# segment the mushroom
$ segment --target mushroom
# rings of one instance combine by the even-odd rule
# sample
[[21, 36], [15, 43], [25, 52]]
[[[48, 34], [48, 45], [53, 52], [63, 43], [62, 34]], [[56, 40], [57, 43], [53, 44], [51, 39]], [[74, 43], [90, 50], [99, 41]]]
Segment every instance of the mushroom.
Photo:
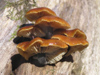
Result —
[[40, 28], [32, 26], [27, 26], [20, 28], [17, 33], [17, 36], [20, 37], [25, 37], [33, 39], [33, 38], [38, 37], [44, 37], [45, 35], [45, 34]]
[[[47, 8], [42, 7], [40, 8], [36, 8], [31, 10], [26, 13], [26, 17], [29, 18], [31, 17], [29, 16], [33, 17], [37, 16], [39, 18], [36, 19], [35, 17], [36, 22], [34, 27], [33, 25], [20, 28], [18, 32], [17, 31], [17, 36], [20, 37], [25, 37], [33, 39], [35, 37], [43, 37], [49, 39], [51, 37], [54, 30], [59, 28], [63, 29], [67, 29], [71, 27], [70, 26], [67, 22], [62, 19], [58, 17], [55, 17], [56, 14], [51, 10]], [[46, 16], [47, 15], [49, 16]], [[51, 16], [52, 15], [54, 16]], [[45, 17], [42, 17], [43, 16]]]
[[27, 12], [25, 16], [28, 20], [33, 21], [34, 21], [41, 17], [46, 16], [56, 16], [55, 12], [54, 12], [50, 9], [45, 7], [42, 7], [38, 8], [32, 9]]
[[17, 33], [17, 36], [22, 37], [26, 37], [30, 38], [31, 34], [32, 34], [33, 26], [27, 26], [20, 28]]
[[[43, 65], [48, 64], [54, 64], [61, 60], [64, 56], [68, 56], [73, 52], [77, 51], [81, 51], [88, 46], [88, 42], [86, 40], [86, 35], [80, 29], [66, 30], [71, 27], [70, 26], [66, 21], [56, 16], [56, 15], [53, 11], [49, 9], [44, 7], [39, 7], [41, 8], [36, 8], [28, 11], [25, 15], [26, 18], [31, 21], [35, 21], [35, 24], [25, 24], [21, 25], [19, 31], [18, 29], [17, 36], [19, 38], [15, 38], [14, 40], [16, 43], [20, 43], [17, 45], [18, 50], [21, 56], [22, 55], [28, 61], [31, 56], [33, 59], [37, 59], [38, 62]], [[22, 41], [20, 42], [18, 41], [20, 40]], [[20, 39], [24, 39], [22, 40]], [[44, 38], [46, 39], [43, 39]]]
[[20, 54], [21, 55], [27, 60], [30, 59], [28, 58], [38, 53], [40, 53], [39, 49], [40, 51], [39, 47], [40, 48], [39, 44], [43, 41], [39, 38], [36, 38], [30, 41], [23, 42], [18, 44], [17, 47]]
[[18, 50], [21, 56], [22, 55], [27, 61], [31, 56], [35, 56], [37, 54], [45, 54], [46, 62], [43, 64], [53, 64], [57, 62], [62, 59], [64, 55], [65, 55], [67, 51], [68, 45], [67, 45], [61, 41], [60, 40], [52, 39], [43, 39], [38, 37], [34, 39], [29, 42], [23, 42], [17, 45]]
[[54, 16], [45, 16], [43, 17], [42, 17], [37, 20], [36, 19], [35, 27], [38, 27], [43, 30], [44, 33], [45, 31], [46, 37], [48, 40], [52, 35], [54, 30], [59, 29], [66, 29], [70, 28], [70, 25], [64, 20], [58, 17]]
[[71, 37], [82, 38], [82, 39], [86, 39], [86, 36], [84, 32], [83, 32], [79, 29], [68, 30], [62, 29], [58, 29], [54, 31], [53, 35], [55, 35], [59, 34]]
[[63, 57], [67, 52], [68, 45], [67, 45], [61, 41], [60, 40], [50, 39], [46, 39], [48, 40], [44, 40], [43, 43], [42, 45], [41, 43], [42, 50], [41, 48], [42, 53], [45, 53], [46, 55], [46, 60], [47, 60], [46, 64], [54, 64], [61, 60]]
[[56, 39], [60, 40], [65, 43], [69, 46], [69, 50], [67, 54], [65, 55], [68, 56], [72, 53], [77, 51], [81, 51], [82, 50], [88, 46], [88, 42], [84, 39], [72, 37], [67, 37], [63, 35], [55, 35], [50, 38], [55, 39]]

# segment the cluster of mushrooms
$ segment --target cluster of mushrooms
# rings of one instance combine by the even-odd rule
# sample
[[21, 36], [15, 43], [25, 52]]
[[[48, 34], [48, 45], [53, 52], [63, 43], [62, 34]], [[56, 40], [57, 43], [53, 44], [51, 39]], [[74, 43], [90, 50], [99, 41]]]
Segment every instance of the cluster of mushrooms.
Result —
[[[33, 57], [40, 60], [38, 61], [42, 64], [54, 64], [61, 60], [63, 57], [68, 56], [72, 53], [77, 51], [81, 51], [88, 46], [88, 42], [86, 40], [86, 36], [82, 31], [78, 29], [68, 30], [69, 27], [70, 29], [70, 25], [64, 20], [56, 16], [56, 14], [51, 10], [47, 8], [43, 7], [39, 8], [37, 8], [29, 10], [26, 14], [25, 16], [29, 21], [34, 22], [35, 22], [34, 24], [30, 24], [26, 26], [22, 26], [18, 31], [17, 33], [17, 37], [30, 39], [28, 40], [24, 40], [24, 42], [20, 42], [17, 46], [18, 50], [21, 56], [22, 55], [27, 61], [30, 57], [35, 56], [37, 57]], [[22, 40], [21, 38], [20, 40]]]

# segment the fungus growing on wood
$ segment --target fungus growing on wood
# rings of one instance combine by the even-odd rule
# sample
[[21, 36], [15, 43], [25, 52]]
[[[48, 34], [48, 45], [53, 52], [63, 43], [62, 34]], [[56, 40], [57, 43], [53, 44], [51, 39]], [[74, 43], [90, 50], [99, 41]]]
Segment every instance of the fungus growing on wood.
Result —
[[45, 16], [43, 17], [42, 17], [37, 20], [36, 21], [35, 26], [37, 26], [43, 30], [46, 34], [46, 37], [49, 38], [52, 36], [54, 30], [59, 29], [66, 29], [70, 28], [70, 25], [64, 20], [58, 17], [54, 16]]
[[14, 43], [17, 44], [21, 43], [22, 42], [29, 41], [33, 40], [31, 38], [21, 37], [15, 37], [13, 40]]
[[22, 28], [18, 30], [17, 35], [17, 36], [22, 37], [26, 37], [30, 38], [31, 34], [32, 34], [33, 26], [24, 26], [26, 27], [22, 27]]
[[88, 46], [88, 42], [84, 39], [72, 37], [68, 37], [61, 35], [56, 35], [52, 36], [52, 39], [56, 39], [60, 40], [65, 43], [70, 47], [69, 50], [69, 52], [65, 55], [68, 56], [72, 53], [77, 51], [81, 51], [82, 50]]
[[40, 28], [32, 26], [24, 26], [26, 27], [22, 27], [22, 28], [18, 30], [17, 35], [19, 37], [25, 37], [33, 39], [33, 38], [38, 37], [44, 37], [45, 35], [45, 34]]
[[41, 17], [46, 16], [56, 16], [55, 12], [54, 12], [50, 9], [45, 7], [42, 7], [38, 8], [32, 9], [27, 12], [25, 16], [28, 20], [33, 21], [34, 21]]
[[[80, 29], [66, 30], [70, 28], [70, 25], [64, 20], [56, 16], [56, 14], [51, 10], [47, 8], [43, 7], [40, 8], [36, 8], [28, 11], [25, 16], [28, 20], [33, 21], [35, 21], [35, 23], [34, 25], [30, 24], [27, 25], [27, 24], [20, 26], [20, 28], [17, 33], [18, 38], [17, 40], [21, 40], [22, 42], [22, 43], [17, 41], [17, 43], [20, 43], [17, 46], [18, 50], [20, 54], [21, 55], [27, 60], [31, 57], [33, 57], [33, 59], [37, 59], [39, 63], [43, 65], [48, 64], [54, 64], [61, 60], [64, 56], [68, 56], [72, 53], [77, 51], [81, 51], [88, 46], [88, 42], [86, 40], [86, 36]], [[24, 39], [25, 37], [26, 41], [22, 41], [20, 38]], [[16, 41], [16, 39], [15, 37], [14, 41]]]
[[62, 29], [58, 29], [56, 30], [55, 30], [53, 34], [55, 35], [58, 34], [65, 35], [66, 36], [79, 38], [86, 39], [86, 36], [84, 32], [83, 32], [79, 29], [68, 30]]
[[58, 28], [62, 29], [66, 29], [70, 28], [70, 26], [67, 22], [62, 19], [58, 17], [50, 16], [45, 16], [41, 18], [38, 19], [38, 21], [37, 19], [35, 24], [33, 27], [32, 25], [30, 26], [23, 27], [20, 29], [19, 30], [17, 33], [17, 36], [22, 37], [20, 36], [25, 37], [31, 38], [35, 37], [39, 37], [50, 38], [52, 36], [53, 32], [55, 29], [60, 29]]
[[27, 60], [30, 58], [28, 57], [35, 56], [33, 55], [44, 53], [45, 54], [46, 62], [43, 64], [54, 64], [63, 58], [63, 57], [66, 53], [67, 51], [68, 45], [67, 45], [61, 41], [60, 40], [52, 39], [48, 39], [36, 38], [34, 39], [29, 42], [23, 42], [17, 45], [18, 50], [21, 55]]

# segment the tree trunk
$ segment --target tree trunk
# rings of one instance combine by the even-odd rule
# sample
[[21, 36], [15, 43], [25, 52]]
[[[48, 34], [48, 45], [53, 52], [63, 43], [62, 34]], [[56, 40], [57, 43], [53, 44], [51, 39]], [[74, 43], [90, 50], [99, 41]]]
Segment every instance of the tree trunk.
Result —
[[[34, 0], [20, 0], [18, 1], [23, 1], [21, 7], [22, 5], [22, 8], [18, 8], [20, 5], [12, 2], [11, 7], [9, 5], [7, 8], [8, 3], [3, 0], [1, 0], [0, 3], [0, 75], [100, 75], [100, 59], [99, 61], [100, 55], [100, 33], [100, 0], [36, 0], [36, 2], [34, 2]], [[65, 20], [70, 24], [72, 30], [73, 29], [78, 28], [82, 30], [86, 35], [87, 37], [87, 41], [89, 42], [89, 46], [85, 49], [83, 51], [79, 52], [72, 53], [72, 56], [67, 57], [53, 66], [54, 65], [48, 65], [41, 67], [36, 66], [36, 65], [26, 61], [23, 57], [20, 56], [17, 50], [16, 46], [13, 42], [13, 39], [10, 40], [11, 36], [12, 38], [12, 32], [13, 34], [17, 27], [17, 26], [22, 24], [24, 23], [28, 23], [28, 21], [24, 18], [22, 18], [27, 10], [34, 8], [32, 7], [47, 7], [51, 9], [61, 18]], [[13, 10], [14, 12], [11, 13], [9, 13], [9, 7], [11, 12], [12, 11]], [[16, 19], [16, 17], [18, 17], [21, 19]], [[3, 7], [5, 7], [6, 6], [5, 10]], [[11, 2], [14, 0], [10, 0]], [[32, 4], [33, 1], [34, 6]], [[20, 12], [21, 10], [23, 13]], [[15, 14], [17, 12], [19, 13]], [[19, 0], [15, 0], [17, 1]], [[13, 9], [14, 8], [15, 8], [14, 10]]]

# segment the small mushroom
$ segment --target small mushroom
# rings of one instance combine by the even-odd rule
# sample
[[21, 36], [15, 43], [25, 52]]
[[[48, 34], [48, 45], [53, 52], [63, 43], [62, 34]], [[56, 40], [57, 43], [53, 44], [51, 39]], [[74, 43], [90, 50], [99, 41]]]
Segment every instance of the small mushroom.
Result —
[[33, 39], [33, 38], [38, 37], [44, 37], [45, 35], [45, 34], [40, 28], [32, 26], [27, 26], [20, 28], [17, 33], [17, 36], [20, 37], [25, 37]]
[[28, 20], [33, 21], [34, 21], [41, 17], [46, 16], [56, 16], [55, 12], [54, 12], [50, 9], [45, 7], [42, 7], [38, 8], [32, 9], [27, 12], [25, 16]]
[[86, 39], [86, 37], [85, 33], [78, 29], [68, 30], [62, 29], [58, 29], [54, 31], [53, 35], [55, 35], [59, 34], [71, 37], [82, 38], [82, 39]]
[[42, 17], [37, 20], [36, 19], [35, 28], [37, 26], [43, 30], [43, 32], [45, 32], [47, 38], [49, 39], [52, 35], [54, 30], [57, 29], [66, 29], [70, 28], [70, 25], [64, 20], [58, 17], [54, 16], [46, 16]]
[[88, 42], [84, 39], [72, 37], [67, 37], [63, 35], [55, 35], [50, 38], [55, 39], [56, 39], [60, 40], [65, 43], [69, 46], [69, 50], [67, 54], [65, 55], [68, 56], [72, 53], [77, 51], [81, 51], [88, 46]]
[[62, 59], [64, 55], [65, 55], [67, 51], [68, 45], [67, 45], [61, 41], [60, 40], [50, 39], [34, 38], [36, 39], [34, 39], [29, 42], [23, 42], [17, 45], [18, 50], [21, 55], [27, 60], [30, 58], [28, 57], [35, 56], [37, 54], [45, 53], [43, 54], [45, 54], [46, 62], [43, 64], [53, 64], [57, 62]]
[[36, 38], [30, 41], [23, 42], [18, 44], [17, 47], [20, 54], [21, 55], [27, 60], [30, 59], [28, 58], [36, 54], [41, 52], [40, 49], [40, 44], [43, 42], [41, 38]]
[[32, 34], [33, 26], [27, 26], [20, 28], [17, 33], [17, 36], [22, 37], [26, 37], [30, 38], [31, 34]]

